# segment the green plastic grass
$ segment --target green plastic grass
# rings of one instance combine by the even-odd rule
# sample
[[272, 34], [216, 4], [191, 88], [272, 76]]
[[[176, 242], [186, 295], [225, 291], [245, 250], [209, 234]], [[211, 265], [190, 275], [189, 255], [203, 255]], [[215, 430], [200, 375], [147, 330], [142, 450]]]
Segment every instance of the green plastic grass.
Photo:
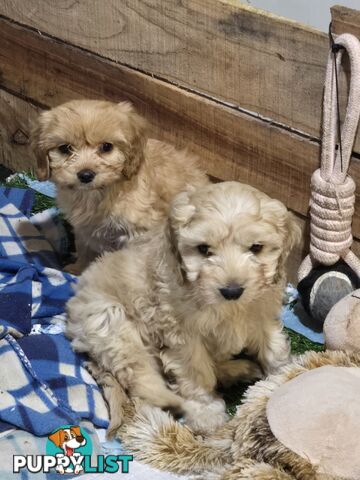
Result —
[[324, 350], [324, 345], [315, 343], [303, 336], [289, 329], [285, 329], [290, 337], [291, 345], [291, 349], [292, 353], [297, 354], [301, 354], [307, 351], [312, 350], [319, 352]]
[[[34, 214], [55, 206], [55, 200], [40, 193], [35, 191], [35, 199], [32, 211]], [[10, 181], [6, 182], [7, 181], [1, 179], [0, 184], [8, 187], [25, 188], [29, 188], [25, 181], [17, 177], [13, 177]], [[34, 175], [27, 173], [28, 176], [35, 179]]]

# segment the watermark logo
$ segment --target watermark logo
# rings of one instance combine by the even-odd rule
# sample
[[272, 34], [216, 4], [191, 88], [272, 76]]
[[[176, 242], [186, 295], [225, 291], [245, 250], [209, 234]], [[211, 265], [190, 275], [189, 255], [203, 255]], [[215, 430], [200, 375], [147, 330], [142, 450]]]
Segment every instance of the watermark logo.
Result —
[[18, 474], [21, 470], [25, 469], [32, 473], [48, 473], [54, 470], [61, 474], [100, 473], [116, 473], [120, 471], [123, 473], [129, 473], [129, 464], [133, 459], [132, 455], [99, 455], [94, 458], [91, 439], [87, 432], [79, 426], [67, 425], [61, 427], [49, 435], [46, 446], [46, 455], [14, 455], [13, 460], [13, 472]]

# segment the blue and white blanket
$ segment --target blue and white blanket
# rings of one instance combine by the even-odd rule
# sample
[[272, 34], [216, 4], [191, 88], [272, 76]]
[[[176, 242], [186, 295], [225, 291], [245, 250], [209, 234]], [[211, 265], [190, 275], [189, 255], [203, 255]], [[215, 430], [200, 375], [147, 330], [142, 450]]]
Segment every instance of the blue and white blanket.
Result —
[[[37, 435], [44, 435], [64, 424], [76, 424], [82, 419], [88, 419], [97, 426], [105, 428], [108, 424], [107, 408], [95, 382], [83, 367], [84, 358], [72, 352], [70, 344], [61, 332], [61, 328], [65, 304], [72, 294], [72, 285], [75, 280], [73, 276], [59, 270], [59, 260], [48, 242], [28, 218], [33, 198], [29, 190], [0, 188], [0, 390], [0, 428], [5, 429], [12, 425]], [[58, 334], [45, 333], [53, 331]]]

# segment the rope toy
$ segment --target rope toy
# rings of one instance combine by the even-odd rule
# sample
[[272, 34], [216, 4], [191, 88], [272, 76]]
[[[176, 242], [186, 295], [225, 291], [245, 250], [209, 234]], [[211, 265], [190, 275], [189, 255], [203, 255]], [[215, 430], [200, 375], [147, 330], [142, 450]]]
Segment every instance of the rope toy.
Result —
[[[310, 219], [310, 252], [300, 266], [298, 273], [300, 293], [302, 284], [312, 271], [321, 265], [331, 267], [339, 262], [341, 266], [340, 270], [344, 270], [343, 263], [347, 265], [344, 275], [349, 271], [356, 277], [355, 284], [360, 278], [360, 260], [351, 250], [353, 240], [351, 228], [355, 201], [355, 182], [348, 174], [352, 150], [360, 114], [360, 42], [355, 36], [346, 33], [338, 36], [329, 54], [326, 72], [323, 106], [321, 165], [313, 174], [311, 180]], [[337, 74], [345, 49], [350, 61], [351, 76], [347, 107], [342, 129], [340, 133]], [[322, 323], [330, 308], [321, 309]], [[358, 286], [349, 282], [351, 291]], [[336, 149], [336, 140], [337, 136], [340, 148]], [[334, 294], [334, 288], [331, 293], [328, 287], [329, 295]], [[316, 278], [310, 281], [312, 287]], [[309, 294], [309, 284], [305, 288]], [[350, 292], [346, 289], [343, 296]], [[304, 305], [309, 312], [309, 305]], [[337, 279], [345, 278], [337, 275]]]

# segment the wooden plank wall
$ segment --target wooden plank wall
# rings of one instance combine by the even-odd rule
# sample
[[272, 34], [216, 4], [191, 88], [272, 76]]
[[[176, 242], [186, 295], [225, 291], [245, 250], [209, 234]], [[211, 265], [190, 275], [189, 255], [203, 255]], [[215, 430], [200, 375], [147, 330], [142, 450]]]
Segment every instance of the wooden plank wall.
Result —
[[33, 155], [29, 148], [29, 125], [34, 121], [38, 114], [39, 109], [31, 103], [23, 100], [15, 95], [10, 94], [4, 90], [0, 89], [0, 163], [4, 164], [15, 171], [28, 170], [35, 166], [35, 160]]
[[[209, 174], [220, 179], [235, 179], [252, 184], [279, 199], [296, 212], [305, 230], [311, 172], [318, 166], [322, 92], [328, 49], [328, 40], [326, 35], [293, 22], [238, 5], [230, 0], [107, 0], [106, 4], [92, 0], [48, 0], [27, 0], [25, 9], [23, 0], [3, 0], [0, 4], [0, 108], [1, 162], [19, 169], [34, 166], [34, 159], [28, 147], [29, 127], [38, 109], [50, 107], [72, 98], [105, 98], [113, 100], [131, 100], [152, 125], [151, 134], [180, 146], [186, 146], [198, 154]], [[349, 18], [340, 7], [332, 10], [335, 31], [346, 30]], [[360, 165], [356, 158], [352, 163], [351, 174], [360, 183]], [[293, 272], [306, 249], [304, 245], [296, 252], [292, 265]], [[360, 238], [360, 209], [354, 217], [354, 231]], [[359, 139], [354, 150], [360, 153]], [[351, 20], [356, 27], [358, 20]]]
[[103, 57], [153, 75], [157, 77], [195, 90], [253, 112], [317, 138], [320, 134], [321, 103], [325, 64], [328, 50], [328, 40], [325, 34], [291, 21], [273, 16], [228, 0], [121, 0], [108, 0], [104, 2], [81, 0], [74, 2], [67, 0], [52, 1], [26, 0], [26, 9], [23, 0], [2, 0], [0, 7], [0, 14], [71, 44], [99, 54]]

